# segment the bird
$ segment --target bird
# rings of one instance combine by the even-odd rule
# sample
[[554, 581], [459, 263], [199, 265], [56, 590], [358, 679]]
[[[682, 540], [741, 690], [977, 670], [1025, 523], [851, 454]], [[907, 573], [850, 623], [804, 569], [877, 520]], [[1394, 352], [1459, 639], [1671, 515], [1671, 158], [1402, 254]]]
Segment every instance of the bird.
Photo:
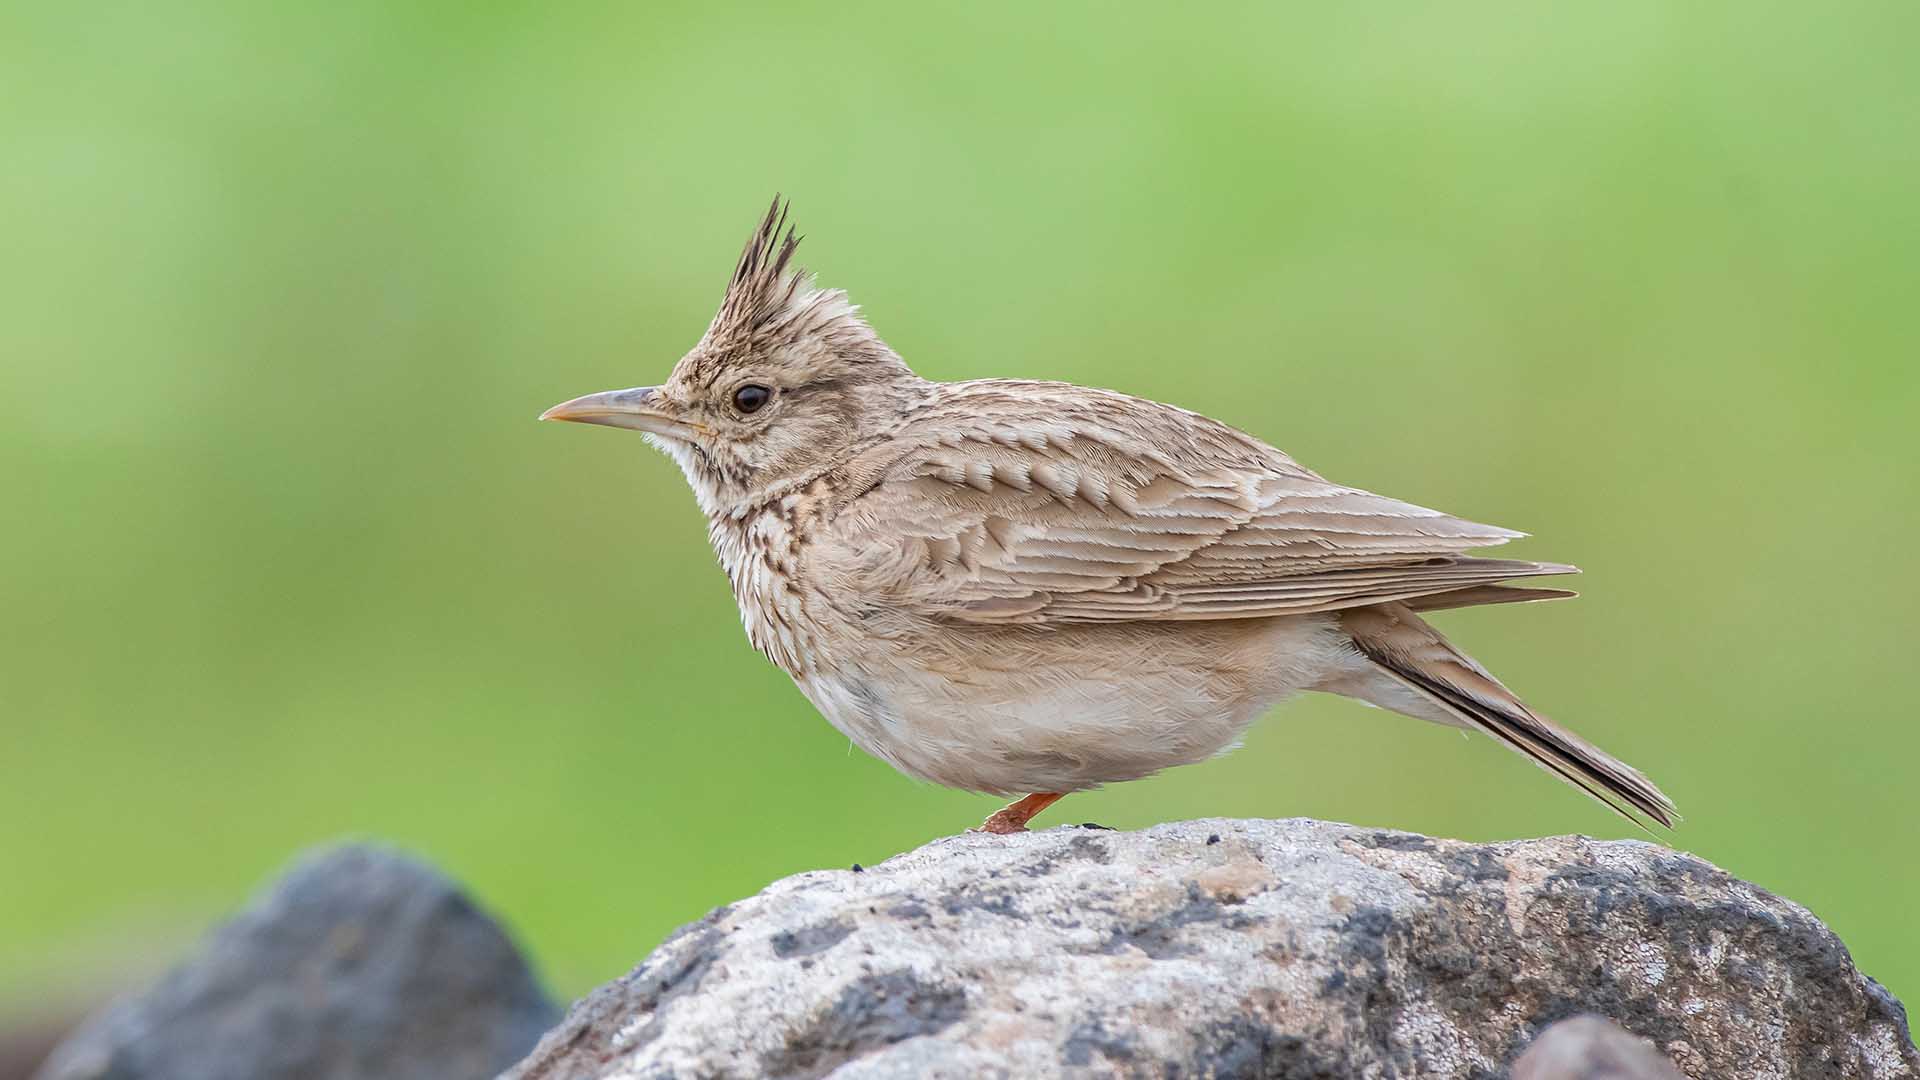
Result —
[[1000, 378], [945, 382], [920, 377], [884, 342], [843, 290], [825, 288], [793, 259], [800, 239], [777, 195], [743, 249], [708, 328], [661, 384], [588, 394], [549, 408], [539, 418], [635, 430], [683, 470], [751, 641], [850, 742], [910, 777], [957, 789], [1015, 798], [976, 831], [1015, 834], [1062, 796], [1208, 759], [1232, 749], [1268, 708], [1304, 690], [1340, 695], [1421, 720], [1487, 734], [1639, 826], [1674, 824], [1675, 804], [1644, 775], [1536, 711], [1422, 618], [1439, 610], [1567, 598], [1574, 592], [1511, 582], [1578, 571], [1573, 565], [1472, 555], [1524, 535], [1329, 481], [1254, 435], [1174, 405], [1068, 383]]

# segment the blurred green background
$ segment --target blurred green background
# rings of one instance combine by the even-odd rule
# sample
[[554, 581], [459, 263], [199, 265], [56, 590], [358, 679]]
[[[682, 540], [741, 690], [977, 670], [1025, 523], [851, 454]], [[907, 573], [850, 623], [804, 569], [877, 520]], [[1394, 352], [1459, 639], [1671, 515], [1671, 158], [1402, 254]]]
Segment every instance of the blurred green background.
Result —
[[[1579, 602], [1443, 616], [1456, 638], [1543, 707], [1661, 780], [1689, 818], [1671, 841], [1811, 907], [1896, 994], [1920, 995], [1914, 669], [1920, 350], [1920, 5], [1320, 5], [902, 5], [5, 3], [0, 15], [0, 1002], [166, 958], [305, 845], [350, 833], [389, 839], [437, 860], [515, 927], [555, 990], [573, 995], [630, 967], [673, 926], [789, 872], [878, 860], [977, 821], [995, 802], [915, 784], [853, 751], [747, 643], [679, 473], [630, 434], [534, 423], [542, 407], [583, 392], [656, 381], [704, 329], [739, 246], [776, 190], [793, 196], [807, 263], [863, 304], [877, 327], [924, 375], [1061, 377], [1178, 402], [1250, 429], [1336, 479], [1536, 534], [1514, 553], [1582, 564]], [[1202, 815], [1310, 816], [1473, 838], [1631, 830], [1491, 742], [1318, 697], [1266, 718], [1236, 756], [1070, 800], [1048, 819], [1130, 827]]]

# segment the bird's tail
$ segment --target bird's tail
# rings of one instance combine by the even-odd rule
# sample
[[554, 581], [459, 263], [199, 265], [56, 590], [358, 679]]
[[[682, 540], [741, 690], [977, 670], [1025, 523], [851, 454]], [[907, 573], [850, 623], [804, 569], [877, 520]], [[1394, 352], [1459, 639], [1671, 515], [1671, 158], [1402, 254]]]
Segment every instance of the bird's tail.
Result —
[[1643, 774], [1532, 710], [1477, 662], [1455, 648], [1405, 604], [1391, 603], [1341, 611], [1338, 618], [1362, 656], [1406, 692], [1355, 694], [1376, 704], [1422, 718], [1483, 731], [1632, 821], [1636, 812], [1670, 829], [1677, 817], [1673, 802]]

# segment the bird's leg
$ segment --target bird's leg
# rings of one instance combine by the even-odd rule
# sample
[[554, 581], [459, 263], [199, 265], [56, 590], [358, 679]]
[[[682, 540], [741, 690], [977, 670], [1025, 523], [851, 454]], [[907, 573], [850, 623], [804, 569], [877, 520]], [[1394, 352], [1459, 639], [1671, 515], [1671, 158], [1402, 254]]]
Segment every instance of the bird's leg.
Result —
[[986, 819], [977, 830], [990, 834], [1003, 835], [1027, 831], [1027, 823], [1053, 803], [1064, 797], [1064, 793], [1033, 793], [997, 811]]

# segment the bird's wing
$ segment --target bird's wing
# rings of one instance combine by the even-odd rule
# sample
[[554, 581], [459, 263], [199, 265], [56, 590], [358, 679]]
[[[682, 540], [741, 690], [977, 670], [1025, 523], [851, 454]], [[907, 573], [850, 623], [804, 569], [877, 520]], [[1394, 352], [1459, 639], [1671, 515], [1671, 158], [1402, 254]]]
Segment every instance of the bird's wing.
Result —
[[1112, 408], [1085, 408], [1090, 391], [1077, 389], [1059, 408], [1035, 410], [1033, 400], [998, 409], [970, 400], [888, 442], [881, 464], [871, 460], [808, 557], [826, 588], [927, 616], [977, 623], [1031, 624], [1241, 618], [1326, 611], [1458, 591], [1514, 578], [1575, 572], [1559, 564], [1469, 557], [1463, 552], [1523, 535], [1326, 481], [1250, 436], [1192, 413], [1118, 395], [1093, 398]]

